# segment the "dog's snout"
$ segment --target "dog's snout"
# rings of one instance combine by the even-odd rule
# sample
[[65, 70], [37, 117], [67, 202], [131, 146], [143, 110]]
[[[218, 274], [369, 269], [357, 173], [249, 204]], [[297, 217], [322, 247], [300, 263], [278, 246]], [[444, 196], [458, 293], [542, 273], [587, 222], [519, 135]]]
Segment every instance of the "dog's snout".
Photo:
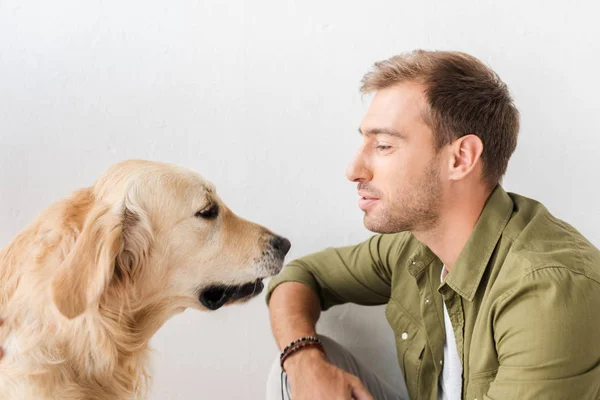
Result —
[[282, 258], [287, 254], [291, 247], [291, 243], [288, 239], [278, 236], [274, 236], [271, 241], [271, 245], [272, 247]]

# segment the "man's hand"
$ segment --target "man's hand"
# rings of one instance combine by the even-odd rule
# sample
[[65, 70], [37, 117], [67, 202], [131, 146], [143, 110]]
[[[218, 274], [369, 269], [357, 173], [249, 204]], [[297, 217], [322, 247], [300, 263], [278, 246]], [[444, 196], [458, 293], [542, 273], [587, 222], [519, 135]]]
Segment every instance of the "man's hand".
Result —
[[291, 356], [285, 361], [284, 366], [290, 380], [291, 386], [292, 396], [294, 400], [327, 400], [331, 399], [348, 400], [354, 399], [359, 400], [373, 400], [372, 396], [357, 377], [342, 370], [327, 361], [322, 353], [316, 349], [305, 349]]
[[[374, 400], [362, 383], [357, 377], [346, 372], [329, 363], [321, 351], [314, 348], [305, 348], [291, 355], [286, 359], [283, 366], [288, 375], [291, 386], [293, 400]], [[273, 291], [269, 305], [272, 328], [279, 347], [283, 348], [294, 340], [307, 336], [316, 336], [315, 326], [320, 314], [319, 299], [312, 289], [301, 283], [293, 282], [284, 282]]]

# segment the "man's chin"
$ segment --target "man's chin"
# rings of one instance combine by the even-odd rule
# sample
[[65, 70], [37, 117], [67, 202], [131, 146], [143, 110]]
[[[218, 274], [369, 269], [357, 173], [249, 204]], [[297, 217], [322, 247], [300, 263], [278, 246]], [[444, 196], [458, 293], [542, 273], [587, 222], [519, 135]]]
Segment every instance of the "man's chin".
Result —
[[383, 221], [372, 218], [368, 215], [365, 215], [363, 219], [363, 223], [366, 229], [372, 232], [377, 233], [386, 234], [399, 232], [400, 231], [393, 228], [390, 224]]

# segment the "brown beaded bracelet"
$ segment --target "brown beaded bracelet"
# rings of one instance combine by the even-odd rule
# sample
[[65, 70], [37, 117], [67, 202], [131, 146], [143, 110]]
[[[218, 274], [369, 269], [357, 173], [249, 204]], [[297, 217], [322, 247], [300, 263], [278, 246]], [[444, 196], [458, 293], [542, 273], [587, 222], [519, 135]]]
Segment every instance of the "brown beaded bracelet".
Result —
[[285, 371], [283, 366], [286, 359], [294, 353], [304, 348], [311, 347], [315, 347], [325, 354], [325, 351], [321, 341], [316, 337], [307, 337], [296, 340], [284, 348], [280, 356], [280, 365], [283, 371]]
[[283, 349], [280, 355], [280, 359], [283, 358], [284, 354], [291, 348], [297, 344], [299, 343], [308, 341], [322, 344], [320, 339], [318, 337], [314, 336], [305, 336], [307, 337], [302, 337], [293, 341]]

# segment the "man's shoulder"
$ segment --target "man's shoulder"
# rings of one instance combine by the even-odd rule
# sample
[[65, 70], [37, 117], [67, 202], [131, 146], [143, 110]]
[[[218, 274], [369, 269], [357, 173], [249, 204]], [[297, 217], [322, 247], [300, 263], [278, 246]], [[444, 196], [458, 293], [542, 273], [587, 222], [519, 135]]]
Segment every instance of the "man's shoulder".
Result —
[[550, 267], [563, 268], [571, 272], [585, 275], [600, 282], [600, 250], [589, 241], [584, 235], [571, 225], [555, 216], [540, 202], [524, 196], [513, 193], [509, 193], [514, 203], [514, 209], [513, 214], [504, 231], [501, 240], [508, 250], [502, 267], [504, 276], [507, 273], [514, 278], [519, 279], [537, 270]]

